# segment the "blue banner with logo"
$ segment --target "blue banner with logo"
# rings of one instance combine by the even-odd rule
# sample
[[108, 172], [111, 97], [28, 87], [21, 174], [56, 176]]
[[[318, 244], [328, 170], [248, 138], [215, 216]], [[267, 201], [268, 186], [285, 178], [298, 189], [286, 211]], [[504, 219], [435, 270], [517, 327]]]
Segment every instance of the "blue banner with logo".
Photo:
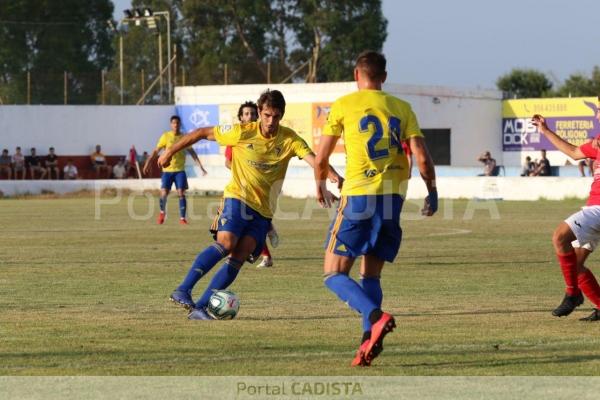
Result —
[[[219, 122], [219, 105], [176, 105], [176, 113], [180, 116], [182, 124], [182, 131], [186, 133], [197, 128], [209, 126], [216, 126]], [[219, 145], [213, 141], [202, 140], [193, 146], [194, 150], [199, 154], [219, 154]]]

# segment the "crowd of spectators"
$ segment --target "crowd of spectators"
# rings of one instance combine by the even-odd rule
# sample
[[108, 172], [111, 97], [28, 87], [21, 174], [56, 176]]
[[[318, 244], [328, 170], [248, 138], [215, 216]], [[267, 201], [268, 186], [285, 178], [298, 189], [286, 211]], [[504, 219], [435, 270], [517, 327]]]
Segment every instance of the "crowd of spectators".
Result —
[[[15, 152], [11, 155], [8, 149], [3, 149], [0, 158], [0, 179], [62, 179], [69, 180], [81, 178], [81, 172], [73, 158], [63, 158], [63, 162], [59, 164], [60, 158], [56, 153], [54, 147], [50, 147], [46, 156], [40, 156], [35, 148], [31, 148], [28, 155], [23, 154], [21, 147], [16, 147]], [[95, 150], [90, 156], [91, 168], [96, 178], [111, 179], [109, 178], [124, 179], [137, 176], [142, 173], [138, 166], [144, 164], [149, 155], [145, 151], [141, 156], [136, 153], [135, 146], [131, 148], [128, 158], [120, 157], [116, 164], [110, 165], [107, 157], [102, 152], [101, 145], [96, 145]]]

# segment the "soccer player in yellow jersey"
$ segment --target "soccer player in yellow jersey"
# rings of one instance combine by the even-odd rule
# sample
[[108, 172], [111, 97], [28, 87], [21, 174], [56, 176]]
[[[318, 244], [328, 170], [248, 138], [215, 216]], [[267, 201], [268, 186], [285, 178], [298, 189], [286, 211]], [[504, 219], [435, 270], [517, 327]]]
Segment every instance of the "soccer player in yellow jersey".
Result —
[[[224, 204], [218, 223], [216, 241], [199, 254], [181, 284], [170, 296], [172, 301], [192, 310], [187, 318], [199, 320], [213, 319], [206, 313], [206, 307], [213, 291], [227, 288], [236, 278], [241, 267], [250, 254], [258, 256], [263, 247], [264, 241], [271, 224], [274, 209], [291, 157], [299, 157], [313, 167], [315, 156], [305, 141], [292, 130], [278, 124], [285, 113], [285, 100], [280, 91], [269, 90], [261, 94], [257, 102], [260, 118], [258, 122], [212, 127], [200, 128], [189, 134], [161, 155], [157, 163], [163, 167], [168, 165], [174, 153], [201, 139], [216, 140], [220, 145], [233, 147], [232, 169], [232, 178], [224, 192]], [[222, 259], [229, 255], [225, 264], [215, 273], [201, 297], [194, 303], [191, 297], [192, 289], [199, 279], [206, 274]], [[342, 179], [331, 167], [326, 175], [331, 181], [341, 183]], [[326, 202], [333, 202], [333, 195], [325, 190], [321, 193]]]
[[[157, 220], [158, 224], [163, 224], [166, 216], [166, 204], [168, 195], [174, 182], [176, 187], [179, 198], [180, 220], [180, 224], [187, 225], [186, 214], [187, 204], [185, 192], [188, 188], [187, 176], [185, 170], [185, 151], [180, 151], [174, 154], [173, 161], [168, 167], [162, 168], [161, 179], [160, 212]], [[151, 163], [155, 161], [158, 154], [161, 150], [170, 148], [185, 136], [181, 133], [181, 121], [179, 116], [175, 115], [170, 118], [171, 131], [164, 132], [160, 137], [155, 149], [147, 160], [143, 168], [144, 174], [149, 174]], [[195, 151], [190, 147], [185, 149], [191, 156], [200, 168], [203, 174], [207, 174]]]
[[[384, 263], [393, 261], [399, 249], [402, 231], [399, 225], [400, 214], [407, 188], [409, 174], [407, 158], [402, 149], [401, 143], [407, 141], [429, 192], [423, 211], [423, 215], [433, 215], [437, 209], [437, 196], [434, 167], [415, 116], [409, 104], [381, 90], [387, 76], [385, 57], [380, 53], [369, 51], [360, 54], [355, 64], [354, 75], [359, 90], [336, 100], [332, 105], [316, 157], [315, 174], [317, 185], [317, 199], [323, 207], [329, 207], [330, 203], [326, 195], [325, 180], [329, 166], [329, 158], [340, 136], [344, 136], [346, 155], [346, 175], [339, 207], [328, 234], [324, 262], [325, 285], [352, 308], [362, 314], [363, 332], [360, 348], [352, 362], [352, 366], [369, 366], [374, 358], [382, 351], [383, 337], [395, 327], [394, 317], [381, 310], [383, 295], [380, 283], [381, 273]], [[360, 270], [361, 280], [359, 284], [348, 276], [356, 258], [362, 256]]]

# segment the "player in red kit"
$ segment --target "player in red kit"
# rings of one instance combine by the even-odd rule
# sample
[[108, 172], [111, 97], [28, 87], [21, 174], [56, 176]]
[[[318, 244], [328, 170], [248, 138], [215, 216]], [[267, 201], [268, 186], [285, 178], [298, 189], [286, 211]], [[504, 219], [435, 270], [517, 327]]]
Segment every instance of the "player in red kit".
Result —
[[[600, 286], [592, 272], [583, 265], [587, 258], [595, 249], [600, 241], [600, 167], [597, 162], [594, 171], [594, 178], [586, 206], [560, 223], [554, 232], [552, 240], [566, 285], [566, 293], [562, 303], [551, 313], [558, 317], [567, 316], [583, 303], [583, 294], [595, 307], [590, 316], [580, 319], [584, 321], [600, 321]], [[533, 115], [532, 124], [559, 150], [568, 156], [576, 160], [588, 158], [595, 160], [600, 158], [600, 149], [591, 141], [579, 146], [572, 145], [560, 137], [547, 126], [545, 118], [540, 115]], [[600, 121], [600, 110], [595, 117]]]

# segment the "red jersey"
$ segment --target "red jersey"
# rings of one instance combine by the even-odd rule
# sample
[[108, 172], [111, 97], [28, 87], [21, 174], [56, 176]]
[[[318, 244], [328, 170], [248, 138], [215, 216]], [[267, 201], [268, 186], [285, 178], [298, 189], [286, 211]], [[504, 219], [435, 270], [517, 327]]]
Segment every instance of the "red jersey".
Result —
[[232, 146], [226, 146], [225, 153], [225, 155], [224, 153], [226, 159], [231, 162], [232, 160]]
[[[586, 205], [591, 206], [600, 205], [600, 162], [595, 162], [594, 165], [593, 181], [588, 199]], [[587, 157], [596, 160], [600, 159], [600, 151], [592, 146], [592, 142], [590, 141], [578, 147], [583, 153]], [[598, 134], [597, 138], [600, 137]]]
[[403, 150], [407, 157], [411, 157], [412, 154], [411, 151], [410, 147], [407, 141], [402, 141], [401, 144]]

